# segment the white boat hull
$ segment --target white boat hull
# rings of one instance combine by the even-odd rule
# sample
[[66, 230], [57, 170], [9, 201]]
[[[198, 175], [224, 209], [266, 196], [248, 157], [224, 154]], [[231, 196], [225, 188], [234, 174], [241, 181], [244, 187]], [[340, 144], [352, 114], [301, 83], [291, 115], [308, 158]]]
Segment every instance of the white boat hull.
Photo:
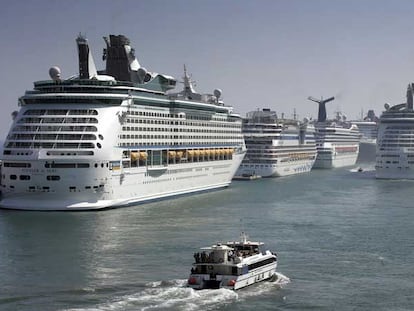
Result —
[[[248, 272], [248, 273], [239, 276], [229, 275], [217, 275], [213, 278], [211, 278], [210, 274], [193, 274], [190, 276], [196, 278], [198, 284], [189, 284], [190, 287], [195, 289], [222, 288], [237, 290], [259, 282], [271, 279], [276, 275], [276, 271], [277, 263], [275, 263], [264, 266]], [[210, 283], [214, 282], [214, 286]]]
[[355, 155], [347, 155], [332, 157], [318, 156], [317, 160], [315, 161], [314, 168], [329, 169], [333, 168], [337, 168], [351, 166], [355, 165], [357, 158], [358, 154], [353, 154]]
[[262, 163], [256, 163], [242, 164], [239, 168], [236, 174], [238, 176], [257, 175], [263, 177], [280, 177], [299, 174], [310, 172], [315, 162], [315, 159], [311, 160], [281, 163], [275, 164], [271, 164], [267, 165]]
[[[45, 176], [46, 172], [37, 176], [39, 180], [37, 188], [30, 192], [24, 190], [24, 186], [20, 189], [16, 189], [12, 192], [4, 192], [0, 203], [0, 207], [7, 209], [32, 210], [91, 210], [123, 206], [197, 192], [212, 190], [229, 186], [233, 177], [243, 158], [244, 153], [234, 155], [232, 160], [224, 160], [204, 162], [179, 164], [150, 169], [146, 167], [129, 168], [117, 171], [111, 171], [110, 175], [92, 173], [97, 171], [92, 168], [90, 175], [83, 171], [77, 175], [73, 175], [68, 179], [53, 183], [45, 187]], [[93, 183], [98, 185], [89, 189], [85, 189], [84, 185]], [[71, 191], [68, 187], [76, 181], [77, 188]], [[33, 185], [36, 181], [32, 179]]]
[[354, 152], [340, 153], [336, 152], [334, 147], [325, 148], [321, 151], [318, 150], [317, 158], [313, 167], [316, 168], [327, 169], [344, 167], [351, 166], [355, 165], [358, 157], [359, 151], [359, 145], [350, 146], [356, 150]]

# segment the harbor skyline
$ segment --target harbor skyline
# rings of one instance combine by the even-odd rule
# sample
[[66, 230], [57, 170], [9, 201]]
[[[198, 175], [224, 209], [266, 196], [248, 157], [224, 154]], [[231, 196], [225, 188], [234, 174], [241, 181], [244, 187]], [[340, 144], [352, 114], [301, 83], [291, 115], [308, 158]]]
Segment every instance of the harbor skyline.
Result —
[[[18, 108], [17, 99], [33, 86], [33, 81], [49, 79], [48, 71], [51, 66], [60, 66], [64, 78], [77, 74], [77, 61], [75, 39], [80, 32], [88, 38], [98, 69], [105, 68], [101, 58], [104, 44], [102, 37], [108, 33], [124, 33], [136, 44], [136, 54], [141, 64], [150, 71], [171, 75], [180, 81], [184, 63], [198, 85], [197, 90], [201, 92], [211, 92], [216, 88], [222, 89], [224, 102], [244, 117], [247, 112], [257, 108], [268, 107], [291, 118], [295, 109], [300, 119], [307, 117], [317, 118], [317, 106], [306, 100], [308, 96], [336, 96], [336, 102], [327, 106], [328, 117], [332, 117], [335, 111], [340, 110], [350, 119], [359, 118], [362, 110], [374, 109], [378, 116], [382, 112], [384, 103], [397, 104], [405, 101], [405, 94], [400, 88], [414, 79], [414, 47], [408, 39], [411, 14], [414, 10], [414, 4], [409, 1], [317, 1], [217, 1], [195, 2], [182, 0], [172, 1], [124, 1], [120, 2], [100, 1], [78, 1], [67, 3], [45, 0], [32, 3], [5, 3], [0, 13], [0, 31], [4, 44], [0, 52], [2, 83], [0, 87], [3, 113], [0, 119], [0, 132], [5, 135], [12, 121], [11, 113]], [[16, 23], [16, 17], [22, 17], [20, 22]]]

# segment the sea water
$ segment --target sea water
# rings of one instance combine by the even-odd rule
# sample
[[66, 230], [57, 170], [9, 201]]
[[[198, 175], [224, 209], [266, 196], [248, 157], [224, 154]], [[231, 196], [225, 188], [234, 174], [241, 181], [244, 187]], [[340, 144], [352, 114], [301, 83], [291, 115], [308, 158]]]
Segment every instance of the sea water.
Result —
[[[309, 173], [290, 177], [262, 179], [251, 181], [234, 181], [231, 186], [223, 190], [123, 208], [95, 212], [31, 212], [0, 210], [0, 310], [256, 310], [414, 310], [414, 181], [398, 181], [376, 180], [372, 163], [361, 172], [351, 168], [327, 170], [314, 170]], [[193, 260], [193, 253], [218, 241], [238, 239], [242, 231], [247, 232], [251, 240], [264, 241], [267, 248], [278, 253], [278, 271], [290, 279], [290, 283], [281, 286], [270, 282], [263, 282], [238, 291], [224, 289], [196, 291], [185, 286]]]

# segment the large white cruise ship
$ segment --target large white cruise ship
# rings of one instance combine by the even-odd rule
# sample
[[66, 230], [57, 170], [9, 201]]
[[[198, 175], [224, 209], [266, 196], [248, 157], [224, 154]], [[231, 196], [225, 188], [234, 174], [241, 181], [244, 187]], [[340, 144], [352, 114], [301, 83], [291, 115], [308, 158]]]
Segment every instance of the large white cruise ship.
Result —
[[79, 58], [79, 76], [63, 80], [57, 67], [50, 68], [51, 80], [34, 82], [34, 90], [27, 91], [19, 100], [20, 110], [14, 114], [14, 120], [6, 140], [1, 158], [3, 162], [0, 207], [12, 209], [55, 210], [86, 210], [120, 206], [172, 196], [225, 187], [229, 185], [246, 152], [244, 141], [241, 130], [242, 118], [232, 112], [232, 108], [223, 104], [220, 90], [215, 90], [213, 94], [196, 94], [187, 73], [184, 77], [184, 91], [171, 94], [177, 81], [170, 76], [150, 72], [140, 65], [126, 36], [109, 35], [105, 40], [104, 59], [106, 63], [106, 70], [96, 71], [87, 40], [80, 35], [77, 39]]
[[378, 131], [376, 154], [376, 178], [383, 179], [414, 179], [414, 121], [413, 98], [413, 84], [409, 84], [407, 92], [407, 103], [398, 104], [391, 107], [385, 103], [385, 110], [380, 117]]
[[282, 118], [278, 118], [276, 112], [269, 109], [265, 109], [258, 111], [249, 112], [243, 122], [243, 133], [245, 140], [247, 149], [247, 153], [236, 174], [238, 176], [251, 176], [258, 175], [264, 177], [277, 177], [308, 172], [311, 170], [316, 158], [316, 149], [314, 131], [314, 127], [306, 122], [302, 122]]
[[359, 153], [360, 134], [357, 126], [348, 124], [343, 121], [339, 115], [334, 121], [327, 120], [326, 113], [326, 108], [325, 104], [335, 99], [334, 97], [319, 100], [312, 97], [307, 98], [319, 104], [318, 119], [315, 125], [315, 130], [317, 150], [317, 158], [314, 165], [314, 168], [336, 168], [340, 167], [351, 166], [355, 164]]

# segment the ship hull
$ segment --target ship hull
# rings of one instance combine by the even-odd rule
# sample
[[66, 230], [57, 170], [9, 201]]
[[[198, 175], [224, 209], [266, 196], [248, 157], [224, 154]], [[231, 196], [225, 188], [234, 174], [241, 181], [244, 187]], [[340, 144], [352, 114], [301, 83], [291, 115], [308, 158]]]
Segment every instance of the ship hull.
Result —
[[304, 161], [298, 162], [293, 164], [288, 162], [284, 163], [266, 165], [262, 163], [256, 163], [242, 164], [235, 175], [239, 176], [255, 176], [255, 175], [263, 177], [282, 177], [292, 175], [300, 174], [310, 172], [314, 164], [315, 160], [308, 161]]
[[377, 156], [375, 171], [375, 177], [378, 179], [414, 179], [414, 166], [411, 159], [412, 157], [410, 152], [405, 152], [401, 150], [398, 158], [395, 157], [393, 153], [388, 154], [386, 153], [379, 153]]
[[[318, 150], [317, 158], [313, 167], [320, 169], [328, 169], [344, 167], [351, 166], [355, 165], [358, 157], [359, 151], [359, 145], [353, 145], [349, 146], [341, 146], [340, 149], [336, 147], [332, 146], [326, 147], [322, 150]], [[343, 148], [345, 150], [351, 150], [349, 151], [343, 152]]]
[[401, 168], [393, 167], [395, 168], [376, 168], [376, 172], [375, 177], [378, 179], [410, 179], [410, 180], [414, 179], [414, 167], [409, 168], [405, 168], [403, 171]]
[[189, 287], [199, 290], [204, 289], [214, 289], [225, 288], [234, 290], [238, 290], [243, 288], [260, 282], [269, 280], [273, 279], [276, 275], [276, 270], [277, 264], [275, 263], [270, 265], [253, 270], [243, 275], [236, 277], [233, 275], [217, 275], [213, 278], [211, 278], [210, 274], [191, 274], [189, 278], [194, 278], [197, 280], [197, 284], [189, 285]]
[[375, 162], [376, 154], [376, 141], [374, 140], [372, 141], [361, 141], [358, 155], [357, 162], [363, 162], [361, 163], [368, 162]]
[[50, 187], [46, 192], [41, 185], [31, 192], [16, 191], [12, 193], [4, 193], [0, 202], [0, 207], [6, 209], [29, 210], [56, 210], [69, 211], [94, 210], [132, 205], [155, 200], [160, 200], [176, 196], [218, 189], [229, 186], [233, 177], [243, 158], [244, 152], [233, 156], [232, 160], [228, 160], [171, 165], [167, 167], [139, 168], [133, 168], [116, 171], [107, 176], [92, 177], [86, 173], [72, 178], [79, 185], [84, 184], [81, 179], [99, 179], [106, 182], [101, 182], [99, 186], [89, 189], [76, 188], [76, 190], [68, 191], [67, 183], [63, 182], [56, 187]]

